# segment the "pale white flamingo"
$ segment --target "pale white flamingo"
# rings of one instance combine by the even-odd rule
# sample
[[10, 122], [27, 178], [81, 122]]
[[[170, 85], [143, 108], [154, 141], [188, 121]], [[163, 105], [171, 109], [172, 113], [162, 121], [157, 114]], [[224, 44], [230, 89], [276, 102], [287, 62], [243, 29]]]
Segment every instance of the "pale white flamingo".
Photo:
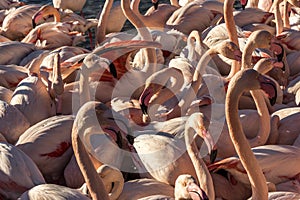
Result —
[[[102, 115], [107, 113], [107, 108], [102, 107], [105, 105], [101, 104], [102, 103], [90, 102], [82, 106], [75, 119], [72, 130], [72, 135], [71, 133], [73, 151], [88, 188], [91, 199], [96, 200], [101, 199], [106, 200], [110, 199], [104, 185], [102, 178], [96, 173], [95, 167], [91, 159], [90, 154], [91, 154], [90, 150], [91, 149], [87, 150], [82, 140], [91, 135], [90, 131], [96, 126], [94, 122], [98, 122], [95, 115], [89, 115], [97, 110], [98, 110], [98, 116], [104, 120], [109, 120]], [[22, 195], [19, 199], [39, 199], [42, 192], [44, 197], [49, 194], [48, 198], [53, 198], [59, 195], [65, 196], [63, 198], [85, 199], [89, 199], [83, 194], [77, 190], [61, 186], [48, 184], [44, 187], [53, 192], [45, 193], [45, 188], [42, 186], [33, 188]], [[86, 123], [82, 124], [83, 119]], [[85, 131], [88, 130], [88, 133]], [[88, 148], [90, 147], [88, 144]]]
[[5, 142], [0, 142], [0, 157], [2, 165], [0, 167], [1, 174], [0, 185], [0, 197], [7, 199], [17, 199], [22, 193], [31, 188], [37, 185], [46, 183], [41, 173], [35, 164], [24, 152], [12, 145]]
[[41, 121], [32, 126], [25, 131], [17, 141], [16, 146], [29, 156], [36, 164], [45, 178], [48, 183], [57, 183], [62, 180], [63, 171], [65, 167], [69, 161], [72, 155], [71, 140], [71, 133], [74, 117], [70, 115], [63, 115], [61, 116], [54, 116]]
[[[9, 104], [16, 106], [15, 107], [20, 110], [30, 123], [32, 125], [40, 121], [56, 114], [56, 106], [54, 101], [49, 93], [50, 92], [42, 81], [40, 77], [40, 71], [39, 69], [41, 60], [38, 59], [33, 61], [30, 65], [28, 70], [29, 72], [29, 76], [21, 81], [17, 87], [14, 91], [13, 96]], [[56, 55], [53, 68], [55, 69], [59, 68], [59, 56], [57, 53]], [[57, 79], [57, 86], [61, 85], [61, 79]], [[59, 70], [54, 70], [58, 73], [59, 73]], [[35, 114], [31, 113], [35, 110]], [[39, 102], [38, 104], [35, 102]], [[59, 76], [56, 77], [59, 78]]]

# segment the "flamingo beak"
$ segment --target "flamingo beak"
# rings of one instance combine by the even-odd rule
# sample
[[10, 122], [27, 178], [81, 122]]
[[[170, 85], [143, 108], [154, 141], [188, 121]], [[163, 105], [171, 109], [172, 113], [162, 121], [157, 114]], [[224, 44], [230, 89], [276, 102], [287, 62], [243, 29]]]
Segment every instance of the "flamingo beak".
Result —
[[243, 10], [245, 10], [245, 8], [247, 4], [248, 0], [240, 0], [241, 5]]
[[112, 63], [110, 63], [109, 66], [109, 70], [113, 77], [116, 78], [117, 78], [117, 71], [115, 65]]
[[155, 10], [157, 10], [159, 4], [159, 0], [152, 0], [152, 4], [153, 4]]
[[267, 94], [269, 98], [271, 105], [274, 105], [276, 101], [277, 97], [277, 93], [276, 84], [270, 79], [262, 75], [261, 76], [260, 74], [259, 79], [261, 85], [261, 89], [265, 91]]
[[148, 106], [145, 105], [143, 101], [142, 104], [140, 104], [141, 109], [143, 114], [146, 115], [148, 115]]
[[216, 159], [218, 151], [216, 148], [214, 149], [210, 152], [210, 163], [214, 163]]
[[235, 60], [240, 62], [242, 59], [242, 52], [239, 50], [235, 50], [234, 52], [234, 56]]
[[208, 200], [208, 198], [204, 191], [195, 183], [190, 182], [189, 184], [188, 182], [187, 191], [188, 191], [190, 195], [192, 200]]

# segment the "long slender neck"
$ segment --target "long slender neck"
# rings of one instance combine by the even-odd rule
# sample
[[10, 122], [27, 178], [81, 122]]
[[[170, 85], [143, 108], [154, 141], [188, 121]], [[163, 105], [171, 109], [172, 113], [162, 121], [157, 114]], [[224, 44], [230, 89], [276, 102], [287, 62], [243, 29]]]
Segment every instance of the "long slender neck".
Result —
[[[228, 32], [229, 39], [239, 47], [237, 32], [235, 23], [233, 15], [233, 10], [234, 0], [225, 0], [224, 5], [224, 19], [226, 27], [226, 28]], [[239, 62], [234, 60], [232, 63], [231, 69], [229, 74], [226, 79], [230, 79], [234, 74], [240, 70], [240, 64]]]
[[242, 69], [253, 68], [251, 65], [252, 59], [252, 54], [256, 47], [256, 46], [254, 42], [249, 40], [247, 44], [245, 46], [242, 56]]
[[215, 195], [213, 183], [212, 178], [206, 165], [201, 158], [198, 158], [199, 152], [196, 145], [194, 141], [194, 137], [192, 137], [192, 133], [195, 131], [195, 127], [188, 127], [185, 131], [185, 140], [187, 151], [189, 155], [195, 169], [200, 187], [206, 193], [210, 200], [211, 199], [215, 199]]
[[286, 0], [284, 0], [284, 11], [283, 15], [284, 19], [283, 21], [284, 25], [282, 25], [286, 28], [290, 28], [289, 14], [288, 12], [290, 5], [288, 1]]
[[89, 190], [89, 192], [93, 200], [98, 200], [100, 199], [105, 200], [109, 200], [109, 198], [104, 186], [103, 182], [101, 178], [97, 173], [89, 157], [89, 155], [84, 146], [84, 145], [81, 140], [76, 126], [73, 127], [72, 136], [72, 144], [75, 156], [80, 169], [83, 175], [85, 181]]
[[259, 90], [254, 90], [250, 92], [256, 105], [258, 114], [260, 116], [259, 125], [259, 131], [256, 136], [256, 137], [252, 139], [249, 141], [251, 146], [253, 147], [263, 145], [267, 142], [269, 135], [269, 134], [271, 130], [271, 126], [269, 122], [271, 121], [271, 119], [268, 108], [265, 101], [263, 92]]
[[[121, 0], [121, 6], [124, 13], [124, 14], [130, 22], [134, 25], [142, 39], [143, 40], [148, 41], [152, 41], [152, 37], [148, 29], [144, 24], [142, 20], [131, 10], [130, 5], [130, 0]], [[143, 71], [147, 72], [152, 73], [156, 71], [156, 64], [157, 62], [155, 50], [152, 48], [146, 48], [145, 53], [146, 51], [146, 64]]]
[[[184, 78], [182, 73], [179, 69], [172, 67], [168, 68], [166, 68], [163, 73], [165, 77], [172, 77], [174, 80], [172, 86], [165, 89], [161, 89], [158, 96], [155, 96], [155, 98], [151, 98], [150, 102], [149, 103], [153, 104], [157, 104], [161, 105], [162, 104], [171, 98], [180, 90], [183, 85], [184, 81]], [[161, 84], [165, 85], [169, 78], [164, 78], [165, 82]], [[159, 80], [159, 77], [158, 78]]]
[[246, 170], [251, 184], [252, 190], [252, 199], [259, 200], [268, 200], [268, 191], [267, 187], [266, 180], [258, 163], [254, 155], [246, 138], [240, 123], [238, 113], [238, 103], [241, 96], [243, 92], [242, 84], [239, 83], [239, 86], [237, 86], [237, 83], [233, 83], [232, 87], [230, 87], [227, 93], [226, 101], [225, 106], [226, 117], [229, 130], [229, 133], [237, 153], [238, 154], [243, 165]]
[[275, 9], [275, 14], [274, 12], [276, 24], [276, 35], [278, 35], [282, 33], [283, 31], [283, 22], [280, 11], [280, 3], [283, 1], [281, 0], [276, 0], [273, 2]]
[[[90, 97], [89, 82], [89, 74], [83, 70], [81, 69], [79, 80], [79, 107], [78, 109], [82, 106], [87, 102], [90, 101]], [[84, 66], [84, 63], [83, 64]]]
[[104, 5], [100, 16], [99, 19], [97, 27], [96, 40], [96, 44], [98, 45], [105, 40], [106, 30], [108, 19], [112, 5], [113, 5], [113, 0], [106, 0]]
[[178, 105], [180, 109], [183, 113], [186, 113], [191, 103], [195, 98], [198, 91], [202, 82], [202, 77], [200, 77], [204, 74], [206, 67], [211, 59], [212, 56], [218, 53], [216, 51], [214, 48], [211, 48], [203, 54], [199, 62], [198, 63], [194, 73], [193, 80], [190, 87], [185, 96], [184, 101], [180, 101]]

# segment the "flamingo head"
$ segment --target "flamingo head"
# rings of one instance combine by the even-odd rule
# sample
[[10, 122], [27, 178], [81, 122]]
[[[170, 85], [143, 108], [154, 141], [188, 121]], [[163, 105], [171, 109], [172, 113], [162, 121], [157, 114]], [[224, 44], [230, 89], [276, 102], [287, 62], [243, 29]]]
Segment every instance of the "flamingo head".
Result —
[[159, 0], [152, 0], [152, 4], [153, 4], [155, 10], [157, 10], [159, 4]]
[[148, 109], [149, 105], [157, 95], [163, 87], [162, 85], [155, 83], [149, 83], [151, 84], [146, 84], [146, 86], [139, 99], [140, 106], [142, 110], [143, 114], [148, 115]]
[[248, 0], [240, 0], [241, 5], [243, 10], [245, 10], [245, 8], [247, 4]]
[[45, 19], [49, 16], [56, 16], [56, 21], [60, 21], [60, 17], [57, 9], [50, 5], [45, 5], [43, 6], [34, 14], [32, 18], [32, 22], [33, 28], [35, 28], [38, 22], [42, 19], [47, 20]]
[[270, 101], [271, 105], [274, 105], [276, 101], [277, 97], [277, 92], [276, 85], [273, 80], [270, 80], [272, 79], [265, 77], [267, 76], [260, 75], [259, 74], [258, 79], [260, 83], [261, 89], [267, 94]]
[[200, 188], [196, 182], [195, 178], [192, 176], [187, 174], [183, 174], [177, 177], [175, 184], [175, 193], [176, 199], [183, 199], [202, 200], [208, 200], [208, 198], [204, 191]]

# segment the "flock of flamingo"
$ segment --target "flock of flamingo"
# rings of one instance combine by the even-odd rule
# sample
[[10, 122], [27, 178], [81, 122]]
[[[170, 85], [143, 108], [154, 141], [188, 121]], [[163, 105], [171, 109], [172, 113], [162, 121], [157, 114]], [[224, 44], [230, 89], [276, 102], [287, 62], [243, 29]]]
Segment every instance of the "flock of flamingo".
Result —
[[[84, 11], [85, 0], [53, 0], [53, 5], [26, 4], [17, 0], [0, 0], [0, 184], [0, 199], [39, 200], [57, 199], [130, 200], [139, 199], [148, 200], [161, 199], [236, 200], [255, 199], [300, 200], [300, 126], [297, 122], [300, 118], [300, 47], [298, 43], [300, 36], [300, 2], [296, 0], [241, 0], [242, 10], [234, 9], [235, 0], [194, 0], [182, 1], [172, 0], [168, 3], [161, 3], [155, 0], [145, 14], [140, 13], [140, 0], [106, 0], [96, 19], [85, 19]], [[132, 22], [133, 30], [123, 31], [125, 20]], [[89, 38], [91, 50], [77, 45]], [[95, 37], [90, 33], [95, 29]]]

